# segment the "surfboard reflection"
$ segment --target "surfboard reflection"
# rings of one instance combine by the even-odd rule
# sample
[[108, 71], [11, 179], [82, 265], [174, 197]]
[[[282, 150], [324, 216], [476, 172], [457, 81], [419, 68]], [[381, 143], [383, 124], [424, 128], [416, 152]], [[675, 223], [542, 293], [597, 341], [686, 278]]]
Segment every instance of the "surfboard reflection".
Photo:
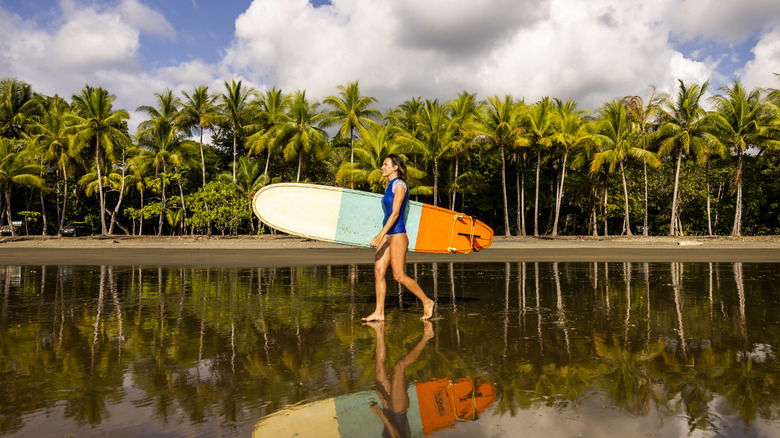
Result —
[[376, 337], [375, 373], [376, 389], [354, 393], [292, 407], [275, 413], [261, 420], [256, 427], [252, 437], [309, 437], [414, 437], [429, 436], [441, 430], [456, 427], [457, 423], [477, 420], [480, 414], [496, 400], [496, 394], [492, 385], [477, 378], [436, 378], [408, 383], [406, 379], [406, 369], [417, 361], [434, 335], [432, 323], [425, 321], [421, 338], [413, 348], [393, 365], [389, 372], [387, 366], [387, 351], [384, 332], [384, 322], [373, 322], [364, 324], [374, 330]]

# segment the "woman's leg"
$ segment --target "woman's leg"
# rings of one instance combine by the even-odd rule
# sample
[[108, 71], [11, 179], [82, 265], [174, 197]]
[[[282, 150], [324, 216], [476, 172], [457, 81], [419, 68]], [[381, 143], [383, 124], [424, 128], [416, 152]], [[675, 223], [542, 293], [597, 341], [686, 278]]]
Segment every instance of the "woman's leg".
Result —
[[384, 320], [384, 311], [386, 291], [386, 283], [385, 276], [390, 260], [389, 248], [390, 244], [386, 238], [377, 248], [375, 256], [375, 282], [376, 304], [375, 311], [369, 316], [362, 318], [363, 321], [380, 321]]
[[395, 234], [391, 236], [389, 249], [390, 257], [390, 264], [392, 268], [394, 279], [400, 283], [421, 300], [424, 308], [423, 320], [429, 319], [432, 316], [435, 302], [428, 298], [417, 282], [405, 273], [405, 267], [406, 255], [408, 247], [408, 236], [404, 233], [402, 234]]

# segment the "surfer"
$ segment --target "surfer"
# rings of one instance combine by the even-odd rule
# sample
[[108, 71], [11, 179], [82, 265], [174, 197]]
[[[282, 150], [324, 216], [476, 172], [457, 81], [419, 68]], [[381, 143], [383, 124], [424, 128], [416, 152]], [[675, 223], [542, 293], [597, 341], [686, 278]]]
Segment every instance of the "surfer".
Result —
[[384, 213], [383, 227], [378, 235], [371, 240], [370, 245], [377, 248], [375, 258], [375, 276], [376, 308], [372, 314], [361, 319], [365, 321], [380, 321], [385, 319], [384, 310], [386, 291], [386, 282], [385, 277], [388, 266], [392, 268], [394, 279], [413, 293], [423, 303], [423, 315], [421, 319], [426, 320], [432, 316], [434, 307], [434, 301], [428, 298], [417, 282], [406, 274], [405, 269], [406, 257], [409, 241], [406, 232], [404, 217], [408, 199], [407, 173], [404, 159], [396, 154], [389, 154], [385, 159], [381, 168], [382, 176], [389, 180], [382, 202]]

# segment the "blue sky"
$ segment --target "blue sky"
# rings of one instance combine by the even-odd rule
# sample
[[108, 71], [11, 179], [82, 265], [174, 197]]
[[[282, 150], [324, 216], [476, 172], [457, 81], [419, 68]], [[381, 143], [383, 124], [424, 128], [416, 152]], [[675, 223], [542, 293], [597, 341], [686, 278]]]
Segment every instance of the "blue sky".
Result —
[[[226, 80], [239, 79], [260, 90], [277, 85], [289, 93], [302, 88], [315, 100], [337, 92], [337, 85], [360, 79], [362, 93], [380, 98], [379, 109], [389, 108], [413, 96], [449, 100], [465, 89], [484, 97], [509, 94], [532, 102], [546, 95], [577, 100], [581, 107], [593, 109], [612, 98], [646, 93], [651, 84], [661, 91], [673, 93], [679, 79], [699, 83], [711, 78], [711, 92], [737, 78], [750, 87], [780, 87], [773, 73], [780, 73], [780, 2], [774, 0], [561, 0], [266, 0], [217, 2], [200, 0], [0, 0], [0, 28], [5, 29], [0, 45], [0, 77], [15, 77], [30, 83], [37, 92], [70, 96], [86, 84], [103, 86], [117, 96], [117, 105], [132, 111], [139, 105], [153, 103], [154, 93], [169, 88], [178, 92], [203, 84], [220, 93]], [[135, 113], [131, 127], [141, 120]]]

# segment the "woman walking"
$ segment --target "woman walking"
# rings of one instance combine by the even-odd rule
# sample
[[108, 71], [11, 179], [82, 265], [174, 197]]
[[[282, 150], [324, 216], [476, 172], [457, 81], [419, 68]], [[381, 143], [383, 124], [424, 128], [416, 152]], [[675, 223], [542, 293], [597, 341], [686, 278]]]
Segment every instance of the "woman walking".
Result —
[[388, 178], [389, 182], [382, 203], [384, 214], [383, 227], [378, 235], [373, 238], [370, 245], [377, 248], [375, 258], [375, 275], [376, 307], [374, 313], [361, 319], [365, 321], [380, 321], [385, 319], [384, 310], [386, 291], [386, 282], [385, 277], [388, 266], [392, 267], [394, 279], [405, 287], [421, 300], [423, 307], [423, 315], [421, 319], [426, 320], [432, 316], [434, 307], [434, 301], [428, 298], [415, 280], [405, 274], [406, 255], [409, 242], [406, 232], [404, 217], [408, 199], [408, 191], [406, 165], [402, 157], [396, 154], [390, 154], [385, 159], [381, 168], [382, 176]]

